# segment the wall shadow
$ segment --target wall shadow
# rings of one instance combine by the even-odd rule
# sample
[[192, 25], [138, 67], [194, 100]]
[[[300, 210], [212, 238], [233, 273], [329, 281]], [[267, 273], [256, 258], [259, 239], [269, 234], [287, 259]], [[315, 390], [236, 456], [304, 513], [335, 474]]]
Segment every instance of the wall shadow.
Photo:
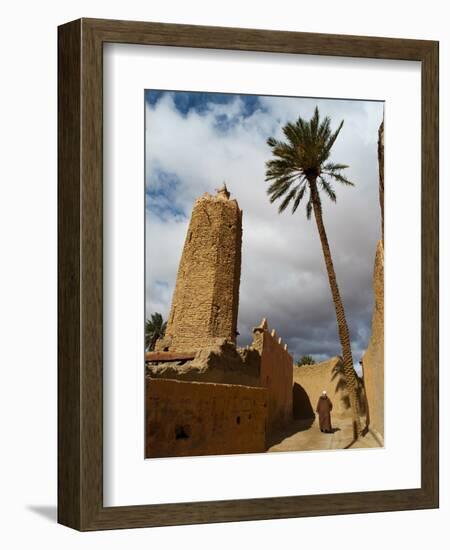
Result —
[[304, 419], [315, 419], [315, 414], [310, 399], [307, 393], [303, 387], [295, 381], [293, 388], [293, 415], [295, 420]]
[[293, 390], [293, 420], [286, 425], [272, 431], [266, 438], [266, 447], [268, 448], [280, 443], [285, 439], [296, 433], [310, 429], [314, 422], [316, 417], [311, 402], [307, 393], [303, 387], [299, 383], [294, 383]]
[[313, 424], [315, 420], [315, 416], [314, 418], [292, 420], [289, 424], [275, 430], [271, 433], [266, 436], [266, 448], [271, 447], [280, 443], [285, 439], [297, 433], [310, 429]]

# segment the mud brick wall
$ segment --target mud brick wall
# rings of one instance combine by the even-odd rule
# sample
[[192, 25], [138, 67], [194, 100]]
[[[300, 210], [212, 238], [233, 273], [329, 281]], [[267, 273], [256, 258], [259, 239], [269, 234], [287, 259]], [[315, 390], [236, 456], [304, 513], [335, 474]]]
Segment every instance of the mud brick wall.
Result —
[[146, 378], [146, 458], [161, 457], [215, 455], [242, 453], [264, 452], [266, 443], [265, 438], [265, 431], [267, 416], [267, 390], [263, 388], [255, 388], [243, 386]]
[[156, 350], [179, 351], [196, 350], [215, 343], [222, 338], [234, 343], [236, 338], [241, 264], [242, 226], [242, 213], [236, 200], [230, 200], [226, 189], [213, 196], [206, 194], [195, 202], [180, 262], [165, 338], [157, 342]]
[[293, 358], [289, 353], [286, 346], [276, 334], [275, 330], [269, 332], [266, 320], [264, 319], [261, 325], [254, 329], [254, 338], [252, 347], [258, 350], [261, 355], [260, 374], [260, 383], [262, 387], [266, 387], [268, 391], [268, 430], [271, 431], [285, 424], [291, 420], [293, 416], [293, 402], [292, 398], [293, 378]]
[[380, 240], [377, 247], [374, 269], [373, 279], [374, 297], [374, 308], [372, 320], [372, 330], [369, 345], [363, 357], [363, 377], [367, 401], [367, 422], [368, 426], [384, 439], [384, 250], [383, 241]]
[[312, 365], [306, 365], [294, 368], [294, 416], [300, 419], [314, 417], [316, 408], [317, 402], [324, 389], [333, 404], [332, 416], [340, 416], [351, 415], [350, 404], [345, 382], [341, 361], [337, 356], [326, 361]]

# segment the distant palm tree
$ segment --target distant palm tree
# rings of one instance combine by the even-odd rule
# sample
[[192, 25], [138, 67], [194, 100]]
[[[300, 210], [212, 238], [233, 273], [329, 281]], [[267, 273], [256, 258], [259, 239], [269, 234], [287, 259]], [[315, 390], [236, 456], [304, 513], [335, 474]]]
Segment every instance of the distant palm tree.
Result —
[[308, 365], [314, 365], [315, 363], [315, 361], [311, 355], [304, 355], [300, 357], [297, 363], [297, 366]]
[[281, 214], [291, 202], [293, 214], [307, 192], [306, 215], [309, 220], [313, 211], [320, 238], [336, 315], [339, 335], [342, 351], [344, 373], [349, 393], [350, 405], [352, 409], [354, 438], [358, 438], [360, 431], [360, 422], [358, 410], [357, 382], [354, 368], [348, 327], [341, 297], [339, 291], [329, 245], [323, 219], [320, 191], [324, 192], [332, 201], [336, 203], [336, 194], [331, 184], [332, 180], [345, 185], [355, 185], [341, 173], [349, 166], [327, 162], [333, 145], [340, 132], [344, 122], [343, 120], [335, 132], [331, 132], [329, 116], [320, 121], [318, 106], [316, 106], [313, 117], [308, 121], [299, 117], [296, 123], [288, 123], [282, 128], [287, 141], [279, 141], [271, 137], [266, 141], [272, 150], [273, 158], [266, 163], [266, 181], [271, 182], [267, 191], [272, 203], [278, 199], [283, 198], [278, 210]]
[[153, 351], [157, 340], [163, 337], [165, 333], [167, 322], [163, 320], [162, 314], [156, 312], [156, 313], [151, 314], [151, 318], [146, 320], [145, 327], [145, 346], [147, 351]]

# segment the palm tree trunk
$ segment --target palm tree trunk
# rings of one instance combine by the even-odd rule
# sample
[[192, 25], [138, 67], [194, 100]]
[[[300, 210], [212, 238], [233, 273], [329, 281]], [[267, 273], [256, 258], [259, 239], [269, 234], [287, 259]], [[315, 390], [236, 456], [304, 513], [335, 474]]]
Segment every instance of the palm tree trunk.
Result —
[[321, 203], [315, 180], [310, 181], [311, 196], [316, 223], [319, 234], [324, 257], [328, 275], [329, 282], [336, 314], [339, 336], [342, 350], [344, 374], [349, 395], [350, 405], [352, 410], [353, 422], [353, 432], [354, 440], [358, 438], [361, 430], [359, 413], [357, 384], [356, 375], [354, 370], [353, 363], [349, 332], [342, 300], [340, 295], [328, 240], [323, 221]]

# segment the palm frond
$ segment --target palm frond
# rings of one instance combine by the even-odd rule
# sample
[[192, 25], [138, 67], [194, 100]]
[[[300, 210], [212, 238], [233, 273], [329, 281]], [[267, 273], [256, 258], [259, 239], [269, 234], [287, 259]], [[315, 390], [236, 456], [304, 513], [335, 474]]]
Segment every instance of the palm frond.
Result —
[[322, 169], [324, 171], [338, 171], [343, 170], [349, 168], [349, 166], [344, 164], [330, 163], [326, 164], [325, 164]]
[[[296, 211], [305, 193], [307, 186], [304, 182], [294, 201], [292, 208], [292, 215]], [[304, 180], [305, 179], [301, 180], [304, 181]]]
[[283, 133], [290, 143], [291, 147], [296, 147], [300, 143], [302, 143], [305, 139], [303, 128], [297, 124], [291, 123], [287, 123], [283, 128]]
[[323, 142], [324, 143], [328, 140], [331, 133], [330, 127], [331, 121], [331, 120], [327, 115], [322, 121], [319, 128], [318, 132], [318, 136]]
[[167, 326], [167, 322], [163, 320], [163, 316], [158, 312], [151, 314], [150, 319], [147, 319], [145, 325], [145, 346], [147, 350], [153, 351], [156, 341], [164, 336]]
[[355, 186], [355, 184], [346, 178], [341, 174], [332, 172], [325, 171], [321, 173], [327, 175], [330, 177], [334, 179], [338, 182], [345, 185], [351, 186]]
[[321, 164], [327, 160], [330, 154], [331, 149], [333, 146], [343, 126], [344, 122], [344, 120], [342, 120], [336, 131], [332, 134], [331, 135], [326, 141], [323, 148], [320, 160]]
[[286, 181], [276, 181], [271, 185], [267, 191], [269, 198], [270, 202], [272, 203], [276, 200], [282, 196], [287, 192], [288, 192], [292, 184], [291, 180]]
[[317, 134], [319, 125], [319, 111], [317, 106], [316, 105], [314, 112], [314, 114], [310, 121], [311, 137], [314, 140], [318, 139], [317, 138]]
[[299, 188], [299, 186], [297, 186], [288, 193], [279, 206], [278, 211], [280, 213], [282, 213], [293, 199], [296, 195], [297, 192]]
[[334, 203], [337, 199], [336, 194], [332, 186], [326, 179], [321, 176], [320, 175], [319, 180], [320, 184], [322, 188], [328, 196]]
[[306, 210], [307, 219], [310, 220], [311, 218], [312, 206], [312, 200], [310, 196], [308, 203], [307, 201]]
[[283, 142], [281, 142], [272, 137], [269, 137], [266, 143], [272, 148], [283, 144]]
[[284, 160], [273, 160], [266, 164], [266, 176], [265, 180], [269, 181], [282, 178], [286, 178], [289, 176], [295, 176], [300, 175], [300, 171], [299, 171], [294, 163]]

